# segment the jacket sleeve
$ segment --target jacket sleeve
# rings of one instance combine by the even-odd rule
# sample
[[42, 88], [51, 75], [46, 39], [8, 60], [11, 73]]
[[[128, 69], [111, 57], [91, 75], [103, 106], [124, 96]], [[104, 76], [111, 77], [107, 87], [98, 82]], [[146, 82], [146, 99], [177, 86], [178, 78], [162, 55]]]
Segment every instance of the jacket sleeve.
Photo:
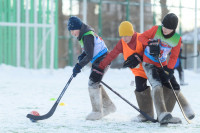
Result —
[[177, 61], [179, 54], [181, 46], [181, 37], [178, 44], [178, 45], [172, 48], [170, 57], [168, 63], [167, 67], [170, 69], [174, 69], [174, 67]]
[[[136, 48], [136, 52], [140, 55], [143, 56], [144, 52], [144, 48], [141, 42], [139, 41], [138, 40]], [[140, 36], [139, 33], [138, 36]]]
[[99, 68], [104, 69], [116, 58], [119, 54], [123, 52], [121, 40], [120, 40], [111, 52], [107, 54], [105, 58], [100, 62], [99, 67]]
[[83, 37], [84, 49], [84, 50], [86, 54], [86, 55], [79, 63], [80, 66], [84, 67], [86, 65], [92, 60], [94, 51], [94, 36], [92, 35], [87, 35]]
[[138, 40], [145, 46], [147, 46], [149, 41], [149, 39], [153, 39], [155, 35], [158, 28], [158, 26], [153, 26], [152, 28], [146, 31], [139, 36]]

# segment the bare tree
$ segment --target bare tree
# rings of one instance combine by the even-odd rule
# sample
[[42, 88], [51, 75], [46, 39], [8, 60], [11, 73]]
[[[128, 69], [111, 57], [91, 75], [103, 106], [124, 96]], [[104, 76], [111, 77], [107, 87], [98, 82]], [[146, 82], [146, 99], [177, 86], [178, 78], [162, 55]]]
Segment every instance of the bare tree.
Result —
[[[58, 51], [59, 49], [58, 54], [59, 54], [58, 57], [59, 58], [58, 67], [61, 68], [65, 67], [67, 64], [66, 54], [67, 55], [66, 51], [67, 53], [66, 42], [67, 44], [66, 39], [61, 39], [63, 38], [59, 39]], [[65, 32], [66, 26], [64, 22], [66, 20], [66, 16], [63, 14], [62, 9], [63, 3], [62, 5], [62, 0], [59, 0], [59, 6], [58, 10], [59, 14], [58, 18], [59, 17], [58, 21], [59, 25], [58, 30], [59, 36], [63, 36], [63, 37], [65, 36]]]
[[167, 7], [167, 0], [160, 0], [161, 10], [162, 13], [161, 20], [163, 19], [165, 15], [169, 13], [169, 9]]

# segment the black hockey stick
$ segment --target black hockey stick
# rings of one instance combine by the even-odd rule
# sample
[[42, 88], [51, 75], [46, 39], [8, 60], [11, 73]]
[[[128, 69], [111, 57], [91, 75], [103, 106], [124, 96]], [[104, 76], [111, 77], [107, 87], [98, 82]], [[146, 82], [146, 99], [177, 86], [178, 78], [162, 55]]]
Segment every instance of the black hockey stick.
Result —
[[179, 58], [181, 59], [194, 58], [199, 56], [199, 51], [197, 51], [197, 55], [193, 55], [184, 57], [185, 56]]
[[199, 55], [199, 51], [197, 51], [197, 55], [194, 55], [186, 57], [187, 58], [192, 58], [200, 56]]
[[25, 117], [32, 119], [33, 120], [37, 120], [35, 121], [40, 120], [42, 120], [47, 119], [53, 115], [61, 99], [69, 85], [73, 78], [73, 75], [72, 75], [65, 86], [58, 98], [51, 109], [47, 114], [40, 116], [36, 116], [31, 114], [27, 114], [27, 116]]
[[[168, 82], [169, 83], [171, 88], [172, 88], [173, 93], [179, 106], [182, 113], [186, 121], [190, 124], [191, 122], [187, 117], [185, 114], [184, 109], [183, 111], [182, 105], [181, 105], [177, 95], [176, 94], [174, 89], [169, 79]], [[159, 58], [157, 58], [162, 69], [165, 73], [167, 73], [164, 69], [162, 64]]]
[[120, 94], [115, 91], [110, 87], [102, 81], [100, 82], [113, 92], [117, 95], [127, 103], [135, 109], [147, 119], [152, 122], [154, 122], [152, 123], [158, 122], [158, 121], [154, 119], [144, 112], [142, 111], [131, 103], [120, 95]]

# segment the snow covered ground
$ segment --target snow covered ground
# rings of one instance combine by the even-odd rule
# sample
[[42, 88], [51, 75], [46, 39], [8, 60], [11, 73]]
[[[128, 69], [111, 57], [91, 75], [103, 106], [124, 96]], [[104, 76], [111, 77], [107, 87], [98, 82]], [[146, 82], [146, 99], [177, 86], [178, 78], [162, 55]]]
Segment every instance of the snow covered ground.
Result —
[[[66, 105], [63, 106], [59, 105], [53, 116], [48, 119], [33, 123], [25, 116], [34, 109], [42, 115], [47, 113], [53, 105], [55, 101], [50, 100], [53, 98], [57, 99], [71, 75], [72, 73], [72, 67], [66, 67], [65, 69], [53, 70], [53, 71], [45, 69], [37, 70], [33, 70], [22, 68], [18, 68], [5, 65], [0, 65], [0, 133], [25, 133], [23, 132], [32, 133], [68, 133], [66, 132], [75, 133], [85, 133], [89, 132], [94, 133], [129, 133], [133, 132], [144, 133], [166, 133], [170, 132], [183, 133], [199, 133], [200, 131], [200, 88], [199, 84], [200, 80], [200, 73], [194, 73], [193, 71], [185, 70], [185, 80], [190, 85], [181, 87], [183, 93], [190, 103], [196, 113], [196, 117], [192, 120], [192, 124], [187, 124], [177, 104], [172, 114], [181, 118], [183, 123], [176, 125], [169, 125], [166, 127], [162, 127], [157, 123], [136, 123], [131, 121], [132, 118], [138, 115], [137, 111], [126, 103], [111, 91], [106, 88], [105, 89], [117, 107], [117, 112], [107, 116], [101, 120], [95, 121], [86, 121], [85, 118], [88, 113], [90, 113], [91, 109], [90, 101], [87, 87], [88, 77], [90, 70], [88, 67], [84, 68], [81, 74], [74, 78], [60, 101]], [[110, 69], [105, 76], [103, 80], [106, 83], [137, 107], [137, 104], [134, 93], [135, 85], [130, 85], [132, 80], [134, 82], [134, 77], [129, 69]], [[178, 77], [178, 73], [176, 71], [174, 76]]]

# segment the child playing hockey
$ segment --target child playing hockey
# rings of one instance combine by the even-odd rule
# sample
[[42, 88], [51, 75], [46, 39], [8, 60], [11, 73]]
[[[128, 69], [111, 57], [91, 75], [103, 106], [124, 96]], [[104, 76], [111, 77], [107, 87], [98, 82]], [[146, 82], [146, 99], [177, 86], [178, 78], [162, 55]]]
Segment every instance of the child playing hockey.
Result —
[[186, 57], [182, 56], [182, 47], [180, 50], [179, 56], [175, 65], [174, 70], [175, 68], [178, 72], [179, 77], [180, 85], [187, 85], [187, 83], [185, 83], [184, 78], [184, 72], [182, 66], [181, 59], [186, 59]]
[[[176, 33], [176, 29], [178, 24], [178, 19], [176, 15], [171, 13], [165, 16], [162, 22], [162, 25], [158, 26], [154, 26], [139, 36], [139, 40], [141, 41], [145, 48], [143, 58], [143, 62], [142, 64], [149, 81], [152, 87], [152, 96], [156, 111], [158, 120], [161, 124], [172, 123], [179, 123], [182, 121], [178, 118], [172, 117], [171, 113], [174, 107], [176, 100], [169, 84], [169, 80], [170, 81], [179, 99], [184, 111], [186, 115], [189, 119], [193, 119], [195, 115], [190, 106], [180, 91], [180, 87], [175, 78], [173, 74], [173, 70], [177, 60], [179, 54], [181, 43], [181, 39], [180, 35]], [[171, 55], [167, 64], [167, 56], [171, 51]], [[164, 71], [161, 67], [159, 60], [164, 67]]]
[[[127, 21], [123, 21], [119, 26], [119, 27], [118, 31], [121, 38], [118, 42], [116, 46], [114, 48], [101, 62], [99, 66], [103, 71], [120, 53], [123, 53], [124, 59], [127, 61], [124, 63], [124, 67], [129, 67], [131, 64], [131, 70], [135, 76], [136, 88], [135, 93], [136, 97], [139, 107], [142, 111], [146, 113], [153, 118], [154, 117], [153, 104], [150, 87], [148, 86], [147, 85], [147, 78], [145, 73], [142, 67], [142, 60], [143, 48], [142, 44], [138, 41], [139, 33], [135, 32], [131, 23]], [[139, 114], [136, 118], [133, 119], [133, 121], [142, 122], [148, 121], [147, 120], [143, 115]], [[138, 66], [138, 68], [134, 67]]]
[[[88, 85], [89, 93], [92, 106], [92, 112], [85, 118], [88, 120], [97, 120], [102, 118], [110, 113], [115, 112], [116, 108], [112, 101], [110, 99], [103, 87], [95, 80], [99, 78], [95, 74], [96, 69], [98, 69], [98, 66], [101, 60], [103, 60], [107, 54], [108, 50], [103, 40], [99, 36], [95, 34], [93, 29], [89, 26], [83, 23], [78, 17], [74, 16], [73, 16], [69, 18], [69, 20], [67, 26], [72, 35], [76, 37], [80, 44], [83, 50], [82, 54], [78, 57], [79, 62], [77, 63], [73, 69], [73, 77], [76, 77], [77, 74], [80, 73], [82, 68], [90, 62], [92, 63], [92, 67]], [[106, 72], [106, 68], [105, 71], [101, 71], [102, 76]]]

